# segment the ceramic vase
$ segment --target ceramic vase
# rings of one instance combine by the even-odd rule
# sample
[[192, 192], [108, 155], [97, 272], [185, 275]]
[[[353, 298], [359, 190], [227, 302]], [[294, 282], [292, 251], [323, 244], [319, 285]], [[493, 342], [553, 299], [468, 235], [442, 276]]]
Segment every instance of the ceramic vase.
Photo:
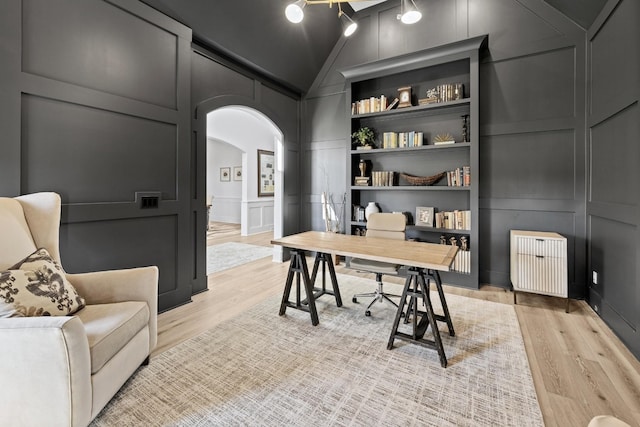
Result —
[[371, 213], [375, 213], [380, 212], [380, 208], [377, 206], [375, 202], [369, 202], [365, 209], [365, 218], [368, 220]]

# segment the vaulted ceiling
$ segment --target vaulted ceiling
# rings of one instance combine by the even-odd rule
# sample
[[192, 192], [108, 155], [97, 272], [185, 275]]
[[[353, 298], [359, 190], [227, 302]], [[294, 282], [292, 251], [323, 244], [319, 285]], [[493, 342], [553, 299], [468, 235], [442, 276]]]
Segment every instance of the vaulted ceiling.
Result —
[[[337, 9], [335, 5], [331, 8], [321, 5], [305, 8], [305, 20], [296, 26], [288, 22], [284, 15], [284, 8], [293, 0], [141, 0], [149, 5], [191, 28], [195, 42], [210, 47], [240, 63], [244, 64], [296, 92], [305, 93], [310, 87], [341, 34], [340, 23], [337, 17]], [[585, 29], [589, 28], [608, 0], [543, 0]], [[352, 3], [353, 9], [357, 10], [383, 2], [398, 2], [398, 0], [374, 0]], [[418, 7], [425, 8], [432, 0], [416, 0]]]
[[211, 47], [229, 57], [256, 70], [296, 92], [304, 93], [309, 88], [341, 34], [341, 28], [336, 7], [330, 8], [323, 5], [305, 8], [305, 20], [299, 25], [291, 24], [284, 15], [284, 9], [292, 0], [142, 0], [147, 4], [191, 28], [193, 32], [193, 40], [200, 44]]

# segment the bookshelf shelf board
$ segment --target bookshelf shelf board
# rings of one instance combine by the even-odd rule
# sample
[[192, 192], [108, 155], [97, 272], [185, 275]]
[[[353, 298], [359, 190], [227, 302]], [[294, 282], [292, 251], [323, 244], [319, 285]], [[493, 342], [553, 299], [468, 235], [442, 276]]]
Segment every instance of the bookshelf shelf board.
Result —
[[407, 225], [406, 228], [408, 230], [417, 230], [427, 232], [441, 233], [448, 234], [452, 234], [469, 235], [471, 232], [471, 230], [454, 229], [440, 228], [424, 226], [412, 225]]
[[472, 144], [469, 142], [457, 142], [453, 144], [439, 145], [426, 145], [415, 147], [387, 148], [366, 149], [360, 150], [351, 150], [351, 154], [365, 155], [370, 154], [381, 154], [406, 153], [407, 151], [440, 150], [447, 150], [465, 148], [469, 148]]
[[[441, 234], [446, 234], [469, 235], [471, 232], [471, 230], [465, 230], [453, 229], [430, 227], [425, 226], [409, 225], [409, 224], [405, 226], [407, 231], [413, 230], [417, 230], [427, 232], [431, 232]], [[354, 220], [350, 221], [350, 226], [366, 227], [367, 223], [366, 221], [353, 221]]]
[[432, 186], [413, 186], [404, 185], [400, 186], [351, 186], [351, 190], [372, 191], [470, 191], [472, 187], [470, 186], [462, 186], [458, 187], [452, 186], [444, 186], [440, 185]]
[[355, 114], [351, 116], [354, 119], [370, 117], [375, 117], [392, 116], [398, 114], [405, 114], [411, 112], [423, 112], [429, 110], [441, 110], [453, 107], [457, 107], [463, 105], [469, 105], [471, 101], [471, 98], [463, 98], [463, 99], [445, 102], [401, 108], [397, 108], [392, 110], [388, 110], [377, 112], [361, 114]]

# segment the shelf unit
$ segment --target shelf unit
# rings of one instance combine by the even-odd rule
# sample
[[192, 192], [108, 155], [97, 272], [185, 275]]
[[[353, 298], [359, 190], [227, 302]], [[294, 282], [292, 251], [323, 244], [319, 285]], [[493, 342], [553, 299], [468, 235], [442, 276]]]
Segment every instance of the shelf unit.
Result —
[[[478, 266], [479, 190], [479, 60], [482, 49], [486, 48], [487, 36], [481, 36], [421, 51], [355, 66], [341, 71], [346, 81], [348, 120], [350, 124], [347, 139], [350, 145], [351, 133], [364, 126], [374, 129], [377, 135], [376, 146], [381, 147], [383, 132], [423, 132], [424, 145], [415, 147], [381, 148], [359, 150], [349, 149], [347, 164], [348, 177], [347, 208], [345, 221], [347, 233], [356, 234], [356, 230], [366, 228], [366, 222], [353, 220], [353, 206], [365, 206], [374, 200], [383, 212], [408, 212], [407, 238], [438, 243], [443, 235], [448, 242], [452, 236], [458, 241], [464, 236], [468, 242], [470, 265], [470, 273], [443, 272], [442, 277], [445, 283], [474, 288], [479, 286]], [[433, 207], [438, 211], [470, 210], [471, 224], [469, 230], [415, 226], [416, 207]], [[397, 88], [412, 86], [412, 106], [362, 114], [352, 114], [352, 102], [384, 95], [390, 102], [397, 96]], [[428, 176], [458, 168], [468, 165], [471, 172], [471, 186], [448, 186], [446, 176], [433, 186], [413, 186], [398, 176], [400, 172], [418, 176]], [[426, 91], [439, 85], [461, 83], [465, 86], [462, 99], [418, 106], [418, 99], [426, 97]], [[367, 163], [369, 176], [371, 171], [392, 171], [397, 174], [393, 186], [355, 186], [355, 177], [360, 175], [359, 164], [361, 160]], [[457, 142], [449, 145], [433, 145], [433, 138], [439, 133], [450, 133]], [[463, 117], [467, 115], [467, 142], [463, 141]]]

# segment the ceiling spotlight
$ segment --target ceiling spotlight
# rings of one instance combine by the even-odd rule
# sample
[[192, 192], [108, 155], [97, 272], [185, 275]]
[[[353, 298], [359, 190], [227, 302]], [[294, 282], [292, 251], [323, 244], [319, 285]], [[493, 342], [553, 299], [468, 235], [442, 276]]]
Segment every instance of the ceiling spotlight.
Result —
[[347, 14], [343, 12], [340, 3], [338, 3], [339, 13], [338, 12], [339, 19], [343, 19], [341, 21], [344, 36], [347, 37], [351, 36], [357, 29], [358, 26], [356, 22], [351, 19]]
[[345, 37], [349, 37], [350, 36], [357, 30], [358, 24], [352, 20], [349, 16], [343, 13], [342, 15], [344, 18], [342, 22], [343, 29], [343, 33]]
[[293, 23], [299, 23], [303, 20], [304, 16], [303, 8], [307, 5], [305, 0], [299, 0], [288, 5], [285, 10], [285, 14], [288, 20]]
[[413, 0], [401, 0], [401, 12], [398, 16], [402, 23], [407, 24], [413, 24], [417, 22], [422, 18], [422, 14], [418, 9]]

